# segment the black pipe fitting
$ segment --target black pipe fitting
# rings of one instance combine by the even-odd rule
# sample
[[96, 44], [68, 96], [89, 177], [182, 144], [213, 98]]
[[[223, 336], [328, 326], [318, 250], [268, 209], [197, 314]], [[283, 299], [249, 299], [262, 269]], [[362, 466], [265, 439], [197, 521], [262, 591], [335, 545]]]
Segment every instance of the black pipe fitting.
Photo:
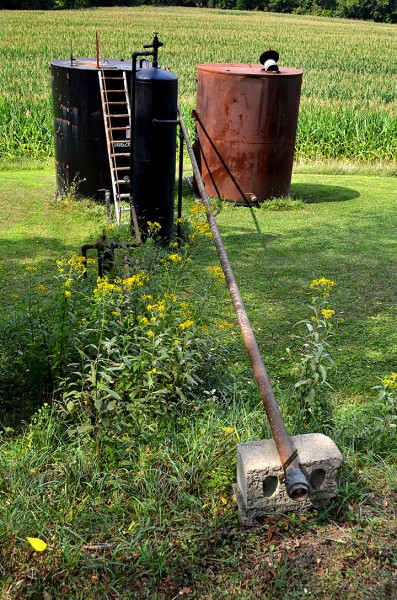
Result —
[[308, 497], [309, 493], [309, 486], [307, 480], [305, 476], [299, 467], [295, 467], [290, 469], [287, 469], [284, 484], [285, 482], [286, 490], [288, 495], [292, 500], [302, 502]]

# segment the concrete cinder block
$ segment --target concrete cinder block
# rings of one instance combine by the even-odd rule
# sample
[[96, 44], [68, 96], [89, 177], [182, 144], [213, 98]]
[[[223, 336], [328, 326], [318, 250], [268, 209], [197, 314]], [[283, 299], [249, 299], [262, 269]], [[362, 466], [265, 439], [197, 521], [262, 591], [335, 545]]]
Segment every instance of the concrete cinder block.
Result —
[[309, 498], [302, 502], [295, 501], [288, 497], [283, 480], [284, 474], [275, 443], [273, 439], [241, 443], [237, 445], [237, 484], [234, 488], [236, 500], [238, 504], [241, 521], [248, 526], [254, 525], [260, 517], [289, 512], [303, 512], [311, 508], [321, 508], [332, 498], [337, 495], [337, 484], [336, 480], [337, 470], [342, 463], [343, 457], [334, 442], [328, 437], [322, 434], [313, 433], [290, 437], [294, 449], [298, 450], [298, 457], [301, 464], [301, 468], [307, 479], [310, 487]]

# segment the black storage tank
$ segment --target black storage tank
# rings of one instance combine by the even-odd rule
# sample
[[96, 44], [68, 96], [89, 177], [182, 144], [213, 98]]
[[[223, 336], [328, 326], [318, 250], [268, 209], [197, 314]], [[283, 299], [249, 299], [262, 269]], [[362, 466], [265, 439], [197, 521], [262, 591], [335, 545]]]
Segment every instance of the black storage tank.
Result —
[[132, 66], [130, 61], [107, 59], [101, 59], [98, 68], [96, 59], [52, 60], [51, 67], [55, 145], [56, 181], [57, 191], [61, 193], [78, 181], [78, 195], [97, 198], [104, 195], [98, 191], [112, 188], [99, 84], [98, 71], [103, 68], [127, 73], [127, 80], [130, 88]]
[[157, 68], [140, 69], [136, 76], [135, 98], [133, 177], [133, 196], [140, 223], [143, 230], [147, 229], [147, 222], [158, 222], [161, 226], [160, 236], [166, 241], [172, 237], [173, 230], [175, 181], [176, 155], [176, 129], [178, 78], [171, 72]]

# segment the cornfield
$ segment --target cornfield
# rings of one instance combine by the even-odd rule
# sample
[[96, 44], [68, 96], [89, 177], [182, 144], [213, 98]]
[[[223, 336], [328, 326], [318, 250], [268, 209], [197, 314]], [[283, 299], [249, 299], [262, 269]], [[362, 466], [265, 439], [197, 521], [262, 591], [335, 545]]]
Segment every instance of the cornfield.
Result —
[[296, 152], [298, 159], [331, 159], [397, 162], [397, 39], [395, 25], [306, 16], [187, 8], [166, 8], [150, 7], [120, 8], [116, 7], [76, 11], [0, 11], [0, 156], [11, 158], [26, 156], [36, 158], [53, 155], [53, 137], [51, 87], [49, 68], [50, 60], [69, 57], [72, 39], [74, 57], [92, 57], [96, 55], [95, 32], [99, 32], [102, 57], [130, 59], [132, 52], [151, 40], [153, 30], [159, 31], [165, 46], [160, 52], [160, 61], [179, 76], [179, 101], [186, 117], [195, 106], [195, 80], [197, 63], [230, 62], [257, 63], [261, 52], [270, 47], [278, 49], [281, 65], [300, 68], [304, 73]]

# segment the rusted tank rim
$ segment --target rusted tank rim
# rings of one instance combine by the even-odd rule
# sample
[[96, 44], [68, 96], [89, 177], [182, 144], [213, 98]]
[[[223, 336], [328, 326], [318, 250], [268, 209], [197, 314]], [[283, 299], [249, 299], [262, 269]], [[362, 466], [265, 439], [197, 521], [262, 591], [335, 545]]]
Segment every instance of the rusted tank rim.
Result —
[[236, 63], [210, 63], [208, 64], [199, 64], [197, 68], [199, 70], [211, 73], [222, 74], [232, 76], [234, 75], [239, 76], [244, 75], [256, 77], [264, 77], [295, 76], [301, 77], [303, 75], [303, 71], [298, 69], [287, 67], [280, 67], [278, 72], [265, 71], [263, 65]]
[[266, 412], [285, 476], [286, 491], [290, 498], [297, 501], [303, 501], [307, 498], [309, 491], [309, 485], [300, 467], [300, 463], [296, 451], [293, 447], [287, 432], [264, 364], [230, 263], [213, 214], [205, 189], [179, 105], [178, 106], [180, 123], [202, 201], [206, 209], [207, 218], [227, 284], [242, 335], [251, 363], [253, 371]]
[[[58, 59], [51, 61], [51, 65], [68, 69], [74, 69], [93, 70], [98, 71], [97, 58], [73, 58], [72, 63], [70, 59]], [[120, 59], [109, 59], [103, 58], [99, 60], [99, 69], [104, 69], [132, 71], [131, 62]]]

